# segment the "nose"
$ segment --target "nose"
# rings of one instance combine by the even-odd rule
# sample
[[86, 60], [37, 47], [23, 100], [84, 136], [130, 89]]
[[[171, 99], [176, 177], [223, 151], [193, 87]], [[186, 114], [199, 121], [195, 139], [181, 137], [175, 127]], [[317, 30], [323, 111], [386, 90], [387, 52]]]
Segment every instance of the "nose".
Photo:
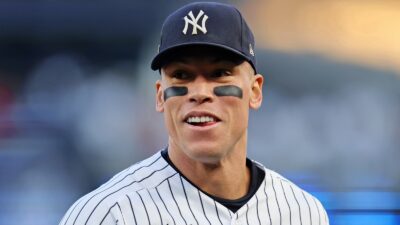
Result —
[[211, 102], [213, 101], [213, 97], [212, 86], [206, 79], [200, 77], [193, 81], [191, 85], [189, 87], [189, 101], [195, 103], [202, 104], [200, 103]]

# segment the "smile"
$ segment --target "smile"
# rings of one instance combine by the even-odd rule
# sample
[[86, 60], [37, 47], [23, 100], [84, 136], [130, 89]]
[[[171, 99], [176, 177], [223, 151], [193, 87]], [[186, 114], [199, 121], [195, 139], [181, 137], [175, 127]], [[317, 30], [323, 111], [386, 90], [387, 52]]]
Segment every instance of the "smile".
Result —
[[184, 121], [189, 124], [195, 126], [207, 126], [212, 125], [220, 121], [220, 119], [215, 116], [208, 113], [205, 113], [193, 112], [188, 115], [187, 115], [185, 120]]
[[207, 116], [204, 116], [200, 117], [190, 117], [185, 121], [188, 123], [199, 123], [210, 122], [214, 122], [215, 120], [214, 118]]

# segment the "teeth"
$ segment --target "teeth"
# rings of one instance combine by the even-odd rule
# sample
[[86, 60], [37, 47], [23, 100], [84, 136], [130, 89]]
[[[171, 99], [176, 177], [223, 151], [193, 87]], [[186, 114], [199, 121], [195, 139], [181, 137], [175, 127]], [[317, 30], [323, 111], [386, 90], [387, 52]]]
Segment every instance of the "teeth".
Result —
[[199, 117], [189, 117], [187, 120], [188, 123], [200, 123], [209, 122], [213, 122], [215, 121], [214, 118], [207, 116], [203, 116]]

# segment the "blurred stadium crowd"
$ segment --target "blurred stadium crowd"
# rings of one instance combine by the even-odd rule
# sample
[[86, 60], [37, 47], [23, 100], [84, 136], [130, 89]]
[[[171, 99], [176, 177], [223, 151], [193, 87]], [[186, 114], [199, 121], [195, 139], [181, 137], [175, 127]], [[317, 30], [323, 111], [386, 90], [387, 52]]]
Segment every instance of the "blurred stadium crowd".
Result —
[[[4, 28], [0, 33], [0, 114], [0, 225], [38, 225], [57, 224], [67, 209], [76, 199], [104, 182], [117, 172], [163, 148], [167, 139], [162, 116], [154, 111], [154, 83], [159, 73], [150, 70], [149, 63], [155, 51], [161, 21], [168, 12], [185, 2], [155, 4], [140, 2], [113, 6], [105, 1], [101, 4], [54, 2], [0, 2], [0, 26]], [[318, 197], [327, 209], [332, 225], [400, 225], [400, 175], [399, 171], [400, 147], [400, 71], [350, 63], [310, 53], [291, 53], [265, 48], [257, 48], [259, 71], [266, 76], [263, 107], [251, 115], [249, 129], [249, 156], [288, 177]], [[23, 12], [24, 18], [13, 14]], [[233, 4], [246, 4], [235, 0]]]

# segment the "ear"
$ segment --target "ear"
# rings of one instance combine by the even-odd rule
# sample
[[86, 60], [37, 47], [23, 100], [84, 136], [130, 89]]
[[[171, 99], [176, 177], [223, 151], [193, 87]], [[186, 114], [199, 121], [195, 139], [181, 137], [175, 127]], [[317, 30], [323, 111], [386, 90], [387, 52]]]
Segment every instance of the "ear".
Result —
[[157, 80], [155, 85], [156, 91], [156, 111], [159, 112], [164, 112], [164, 91], [162, 87], [161, 80]]
[[257, 74], [253, 76], [252, 83], [251, 91], [250, 96], [250, 100], [249, 104], [250, 108], [257, 110], [261, 105], [262, 101], [262, 94], [263, 80], [264, 80], [262, 75], [261, 74]]

